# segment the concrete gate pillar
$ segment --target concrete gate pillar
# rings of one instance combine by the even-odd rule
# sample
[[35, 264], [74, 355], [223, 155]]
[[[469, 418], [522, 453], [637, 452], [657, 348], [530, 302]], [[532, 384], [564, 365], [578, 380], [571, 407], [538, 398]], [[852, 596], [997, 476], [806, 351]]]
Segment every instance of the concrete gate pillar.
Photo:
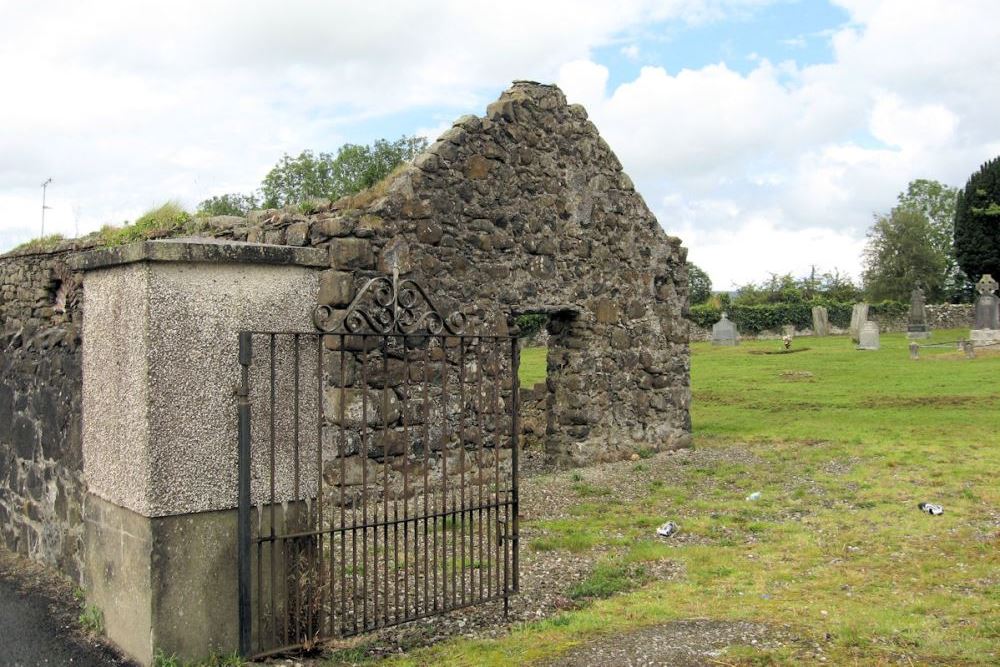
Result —
[[85, 585], [88, 602], [102, 609], [106, 635], [140, 663], [150, 664], [157, 649], [188, 659], [206, 658], [212, 651], [231, 652], [238, 646], [237, 587], [237, 428], [234, 389], [239, 377], [237, 332], [241, 330], [312, 330], [310, 316], [318, 295], [318, 267], [328, 267], [328, 254], [320, 249], [174, 238], [82, 253], [74, 268], [85, 271], [83, 345], [83, 457], [88, 493], [85, 505]]

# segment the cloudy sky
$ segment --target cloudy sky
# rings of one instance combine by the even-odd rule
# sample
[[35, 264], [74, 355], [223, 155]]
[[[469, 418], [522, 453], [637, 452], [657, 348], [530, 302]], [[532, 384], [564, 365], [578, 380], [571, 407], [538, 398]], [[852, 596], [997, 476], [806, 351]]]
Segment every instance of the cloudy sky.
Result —
[[282, 154], [417, 133], [434, 137], [460, 114], [478, 113], [516, 78], [559, 83], [571, 101], [583, 103], [667, 231], [683, 238], [693, 260], [708, 271], [717, 289], [766, 278], [769, 272], [806, 274], [812, 266], [859, 275], [859, 254], [874, 211], [887, 211], [911, 178], [930, 178], [959, 186], [985, 160], [1000, 153], [1000, 28], [994, 0], [831, 0], [636, 0], [376, 1], [186, 2], [77, 2], [0, 0], [0, 77], [5, 95], [0, 107], [0, 252], [40, 234], [41, 183], [51, 176], [45, 232], [70, 236], [133, 218], [170, 198], [191, 207], [211, 195], [253, 189]]

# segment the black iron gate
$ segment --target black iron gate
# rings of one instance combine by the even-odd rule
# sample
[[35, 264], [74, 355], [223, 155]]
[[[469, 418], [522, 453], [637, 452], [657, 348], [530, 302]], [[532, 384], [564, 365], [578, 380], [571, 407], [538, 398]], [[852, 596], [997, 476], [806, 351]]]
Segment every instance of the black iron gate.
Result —
[[239, 574], [240, 649], [243, 655], [262, 655], [373, 630], [480, 603], [502, 600], [506, 611], [509, 597], [518, 590], [518, 350], [516, 337], [465, 333], [465, 317], [438, 313], [419, 285], [396, 276], [371, 279], [346, 311], [317, 308], [315, 332], [243, 332], [239, 338]]

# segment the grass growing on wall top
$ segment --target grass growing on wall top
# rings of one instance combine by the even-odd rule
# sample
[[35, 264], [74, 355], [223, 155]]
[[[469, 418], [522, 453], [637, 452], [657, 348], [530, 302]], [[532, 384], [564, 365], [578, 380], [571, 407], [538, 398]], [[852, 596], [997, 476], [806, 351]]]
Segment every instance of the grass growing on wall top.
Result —
[[101, 229], [100, 234], [105, 244], [109, 246], [116, 246], [149, 239], [176, 235], [180, 233], [195, 233], [203, 228], [202, 222], [183, 209], [177, 202], [169, 201], [158, 207], [148, 211], [138, 218], [135, 222], [122, 227], [106, 226]]
[[[697, 451], [689, 456], [658, 456], [633, 464], [649, 471], [649, 483], [636, 500], [618, 501], [580, 497], [559, 519], [546, 519], [547, 548], [564, 549], [561, 536], [588, 535], [572, 549], [613, 554], [631, 563], [677, 562], [683, 575], [675, 579], [638, 581], [638, 588], [603, 599], [583, 597], [575, 608], [548, 619], [517, 625], [500, 638], [461, 638], [392, 658], [391, 664], [522, 664], [549, 660], [584, 641], [618, 642], [620, 634], [677, 619], [746, 620], [789, 629], [798, 639], [778, 648], [736, 647], [718, 657], [720, 664], [817, 664], [819, 654], [830, 664], [911, 664], [990, 665], [1000, 663], [1000, 502], [998, 433], [1000, 354], [981, 353], [971, 361], [953, 347], [921, 350], [920, 360], [909, 360], [905, 335], [886, 334], [879, 351], [857, 351], [847, 337], [811, 338], [808, 351], [793, 355], [753, 355], [750, 350], [777, 348], [781, 341], [747, 342], [733, 349], [692, 344], [692, 417]], [[658, 521], [674, 519], [691, 540], [658, 540], [649, 534]], [[935, 518], [916, 509], [921, 500], [942, 503], [946, 513]], [[937, 331], [929, 342], [961, 339], [968, 331]], [[670, 483], [656, 478], [655, 470], [673, 470]], [[745, 500], [759, 490], [759, 501]]]
[[59, 245], [66, 238], [61, 234], [56, 233], [33, 239], [20, 244], [12, 248], [10, 252], [27, 251], [37, 251], [42, 252], [50, 250]]

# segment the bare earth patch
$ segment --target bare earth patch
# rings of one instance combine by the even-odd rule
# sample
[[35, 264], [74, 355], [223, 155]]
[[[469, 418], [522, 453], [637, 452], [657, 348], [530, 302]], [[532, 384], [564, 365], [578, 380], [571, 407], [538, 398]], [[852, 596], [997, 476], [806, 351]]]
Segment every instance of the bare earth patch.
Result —
[[694, 619], [671, 622], [647, 628], [631, 633], [588, 643], [571, 650], [556, 660], [546, 663], [547, 667], [588, 667], [596, 665], [615, 665], [621, 667], [644, 667], [651, 666], [694, 667], [731, 664], [721, 657], [727, 648], [735, 646], [776, 649], [794, 640], [788, 633], [760, 624], [743, 621], [719, 621], [703, 619]]

